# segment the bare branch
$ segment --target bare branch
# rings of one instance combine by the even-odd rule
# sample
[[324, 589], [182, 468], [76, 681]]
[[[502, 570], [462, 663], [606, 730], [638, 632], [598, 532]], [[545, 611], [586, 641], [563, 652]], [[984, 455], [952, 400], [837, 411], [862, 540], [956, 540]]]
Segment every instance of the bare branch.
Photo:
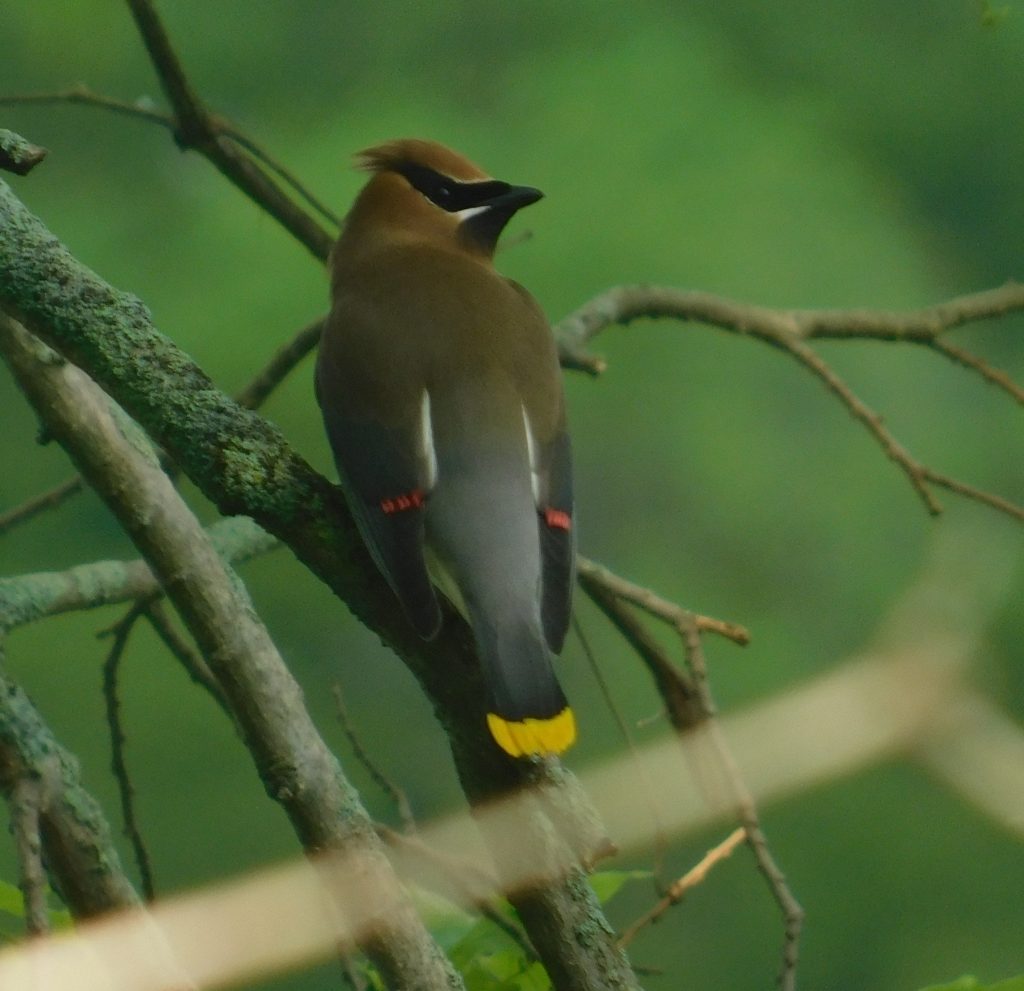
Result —
[[[96, 93], [82, 83], [62, 90], [32, 93], [0, 95], [0, 105], [49, 104], [77, 104], [106, 110], [162, 126], [175, 133], [178, 122], [174, 116], [157, 110], [148, 98], [142, 97], [134, 101], [126, 101]], [[212, 130], [234, 141], [275, 174], [321, 216], [336, 226], [341, 225], [338, 216], [312, 193], [293, 173], [234, 125], [218, 115], [211, 115], [207, 121]]]
[[604, 369], [603, 363], [588, 352], [587, 345], [600, 331], [613, 324], [626, 324], [641, 317], [668, 317], [686, 321], [697, 321], [758, 339], [789, 354], [820, 379], [872, 435], [887, 455], [901, 468], [930, 513], [937, 516], [943, 509], [928, 487], [929, 482], [1023, 520], [1024, 508], [996, 495], [944, 476], [916, 460], [883, 424], [880, 416], [864, 404], [833, 370], [806, 342], [811, 339], [868, 339], [911, 343], [925, 346], [974, 371], [1019, 402], [1024, 401], [1024, 390], [1006, 374], [968, 352], [939, 339], [941, 334], [964, 324], [1024, 311], [1024, 284], [1012, 281], [1001, 287], [966, 295], [924, 309], [902, 312], [859, 310], [777, 310], [739, 302], [708, 293], [655, 286], [631, 285], [614, 287], [595, 297], [554, 327], [563, 365], [597, 374]]
[[903, 471], [931, 514], [940, 515], [942, 508], [925, 484], [925, 472], [923, 466], [898, 442], [884, 425], [880, 416], [864, 404], [827, 364], [809, 347], [799, 340], [790, 340], [782, 347], [823, 382], [826, 386], [871, 433], [885, 452]]
[[649, 589], [635, 584], [614, 574], [604, 566], [582, 556], [577, 555], [577, 573], [582, 581], [605, 589], [615, 596], [631, 603], [651, 615], [665, 622], [678, 632], [693, 625], [700, 631], [715, 633], [741, 645], [746, 645], [750, 639], [748, 631], [739, 625], [692, 612], [666, 600]]
[[122, 813], [122, 828], [133, 849], [145, 900], [151, 902], [156, 898], [156, 893], [150, 857], [135, 814], [134, 791], [125, 760], [124, 748], [126, 740], [120, 715], [120, 701], [118, 693], [118, 678], [120, 663], [135, 624], [147, 610], [150, 601], [142, 597], [113, 627], [101, 632], [100, 636], [113, 634], [114, 641], [103, 667], [103, 689], [111, 746], [111, 769], [118, 787]]
[[733, 806], [743, 828], [759, 869], [766, 881], [783, 917], [784, 935], [779, 984], [783, 991], [795, 991], [797, 968], [804, 912], [789, 887], [771, 852], [767, 839], [761, 827], [756, 803], [715, 716], [716, 706], [712, 696], [700, 633], [694, 623], [683, 632], [683, 642], [688, 664], [704, 710], [710, 717], [698, 732], [701, 750], [709, 750], [715, 757], [717, 784], [728, 793], [724, 800], [716, 795], [714, 801]]
[[936, 337], [929, 342], [929, 346], [953, 361], [976, 372], [988, 382], [1003, 390], [1019, 404], [1024, 405], [1024, 388], [1013, 381], [1007, 373], [990, 365], [981, 358], [968, 351], [949, 342], [942, 338]]
[[18, 506], [13, 507], [0, 515], [0, 535], [29, 520], [48, 509], [58, 506], [70, 497], [83, 490], [83, 482], [80, 475], [74, 475], [53, 488], [34, 497]]
[[204, 688], [229, 718], [234, 719], [234, 715], [223, 694], [218, 681], [202, 657], [192, 649], [178, 633], [159, 599], [151, 599], [145, 610], [145, 616], [154, 630], [174, 657], [176, 657], [194, 682]]
[[416, 822], [406, 793], [387, 776], [376, 764], [363, 746], [351, 722], [339, 681], [333, 681], [332, 690], [337, 717], [356, 757], [368, 772], [372, 779], [394, 802], [406, 834], [413, 834], [416, 830]]
[[929, 345], [944, 332], [971, 322], [997, 318], [1010, 313], [1024, 311], [1024, 284], [1011, 281], [1004, 286], [958, 297], [932, 307], [903, 312], [864, 310], [780, 310], [741, 302], [705, 292], [647, 285], [626, 285], [609, 288], [560, 321], [555, 330], [564, 356], [576, 356], [582, 368], [591, 366], [594, 361], [585, 348], [596, 335], [613, 324], [627, 324], [639, 318], [669, 318], [702, 323], [777, 344], [786, 339], [851, 338], [906, 342]]
[[240, 152], [237, 145], [224, 135], [191, 86], [167, 33], [152, 3], [147, 0], [127, 0], [162, 87], [174, 111], [176, 140], [181, 147], [194, 149], [205, 157], [235, 185], [277, 220], [319, 259], [326, 259], [333, 239], [316, 221], [291, 201], [251, 158]]
[[175, 124], [174, 118], [168, 114], [156, 110], [149, 99], [144, 97], [132, 102], [120, 100], [95, 93], [88, 87], [81, 83], [62, 90], [43, 92], [11, 94], [0, 94], [0, 105], [11, 106], [15, 105], [78, 104], [101, 108], [120, 114], [145, 120], [165, 127], [173, 131]]
[[648, 911], [627, 927], [619, 939], [619, 945], [623, 948], [628, 947], [643, 928], [657, 921], [674, 905], [678, 904], [685, 896], [688, 891], [704, 881], [714, 866], [730, 856], [738, 845], [746, 839], [746, 830], [739, 826], [726, 839], [707, 852], [699, 862], [671, 885], [664, 896]]
[[[0, 631], [5, 631], [55, 615], [130, 601], [159, 591], [159, 583], [146, 563], [141, 560], [129, 561], [101, 561], [73, 567], [63, 572], [45, 572], [0, 579]], [[207, 531], [211, 543], [223, 560], [230, 564], [238, 564], [279, 547], [278, 542], [247, 517], [234, 517], [216, 522]]]

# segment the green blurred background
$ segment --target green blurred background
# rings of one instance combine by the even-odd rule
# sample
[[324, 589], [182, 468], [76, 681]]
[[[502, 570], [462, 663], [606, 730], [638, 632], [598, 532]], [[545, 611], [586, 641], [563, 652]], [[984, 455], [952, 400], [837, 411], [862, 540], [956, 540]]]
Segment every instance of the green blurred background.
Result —
[[[338, 3], [175, 0], [161, 10], [198, 91], [342, 213], [362, 180], [350, 168], [351, 152], [389, 136], [426, 135], [453, 145], [504, 179], [541, 186], [548, 197], [516, 221], [535, 236], [502, 254], [500, 267], [534, 291], [553, 321], [615, 282], [660, 281], [775, 306], [913, 308], [1024, 275], [1020, 233], [1024, 228], [1024, 5], [995, 9], [971, 2], [698, 2]], [[944, 535], [963, 534], [975, 569], [997, 575], [972, 680], [1024, 722], [1023, 542], [1020, 524], [941, 493], [947, 515], [932, 521], [901, 474], [831, 396], [795, 363], [759, 344], [698, 326], [643, 321], [595, 342], [611, 368], [601, 380], [568, 376], [583, 552], [691, 607], [747, 625], [755, 638], [747, 649], [709, 643], [714, 691], [727, 712], [823, 673], [870, 643], [891, 605], [927, 564]], [[198, 156], [179, 154], [165, 130], [83, 107], [5, 108], [0, 122], [52, 150], [46, 163], [14, 189], [84, 263], [147, 302], [158, 324], [229, 391], [236, 390], [292, 332], [324, 310], [326, 290], [320, 266]], [[800, 979], [805, 989], [908, 989], [970, 971], [990, 980], [1024, 970], [1024, 847], [915, 767], [893, 761], [763, 808], [765, 828], [808, 916]], [[123, 694], [131, 769], [161, 891], [172, 891], [294, 854], [296, 843], [222, 716], [141, 627], [125, 660]], [[443, 737], [409, 674], [286, 551], [246, 566], [243, 576], [322, 726], [375, 815], [390, 821], [395, 814], [353, 758], [333, 717], [329, 686], [339, 678], [363, 741], [426, 818], [461, 804]], [[935, 468], [1020, 501], [1024, 496], [1024, 415], [1007, 397], [931, 353], [877, 343], [830, 344], [819, 350], [914, 452]], [[635, 962], [665, 970], [649, 988], [771, 986], [782, 925], [750, 858], [738, 854], [633, 948]], [[163, 101], [125, 6], [106, 0], [4, 4], [0, 93], [55, 89], [80, 81], [107, 95]], [[64, 743], [81, 756], [85, 780], [117, 820], [99, 681], [107, 644], [94, 636], [123, 612], [114, 609], [51, 620], [11, 636], [8, 662]], [[0, 572], [11, 575], [133, 553], [98, 500], [87, 494], [0, 540]], [[0, 367], [0, 510], [67, 477], [61, 450], [35, 446], [35, 420]], [[583, 724], [569, 763], [578, 769], [625, 749], [574, 637], [560, 667]], [[659, 709], [647, 677], [593, 609], [581, 601], [577, 612], [627, 719], [641, 720]], [[309, 460], [331, 472], [306, 361], [264, 410]], [[954, 337], [1024, 380], [1024, 319], [959, 330]], [[689, 835], [672, 847], [667, 870], [681, 874], [722, 831]], [[609, 906], [620, 926], [651, 904], [652, 891], [637, 883]], [[331, 966], [275, 982], [274, 988], [313, 989], [335, 980]], [[642, 741], [667, 733], [663, 719], [636, 731]], [[3, 876], [13, 877], [10, 849], [2, 849]], [[189, 489], [205, 519], [215, 514]]]

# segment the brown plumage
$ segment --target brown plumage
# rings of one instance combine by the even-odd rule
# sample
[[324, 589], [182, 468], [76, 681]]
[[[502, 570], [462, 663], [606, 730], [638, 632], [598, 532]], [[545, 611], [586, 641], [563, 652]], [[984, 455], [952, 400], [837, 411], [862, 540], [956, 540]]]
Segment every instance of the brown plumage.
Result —
[[545, 317], [533, 298], [520, 286], [496, 273], [492, 260], [497, 237], [516, 210], [541, 198], [539, 191], [494, 180], [468, 160], [439, 144], [406, 138], [363, 151], [357, 160], [372, 176], [355, 201], [331, 258], [332, 306], [317, 362], [317, 393], [347, 499], [367, 545], [420, 635], [434, 636], [441, 618], [424, 555], [428, 549], [440, 560], [457, 587], [473, 627], [490, 693], [488, 722], [499, 745], [515, 756], [562, 751], [573, 741], [576, 726], [551, 666], [551, 652], [560, 650], [569, 621], [574, 551], [570, 454], [557, 352]]

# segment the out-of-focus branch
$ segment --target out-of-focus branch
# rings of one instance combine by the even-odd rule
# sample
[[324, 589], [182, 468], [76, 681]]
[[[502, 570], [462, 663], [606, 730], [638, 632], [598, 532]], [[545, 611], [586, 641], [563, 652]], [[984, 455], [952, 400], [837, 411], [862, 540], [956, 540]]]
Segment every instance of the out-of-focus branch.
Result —
[[627, 324], [638, 318], [668, 318], [699, 322], [761, 340], [791, 356], [817, 377], [870, 432], [889, 458], [901, 468], [931, 514], [943, 511], [928, 485], [935, 485], [982, 503], [1019, 520], [1024, 520], [1024, 506], [947, 476], [921, 463], [895, 439], [883, 422], [806, 342], [812, 339], [868, 339], [912, 343], [928, 347], [978, 374], [1019, 403], [1024, 403], [1024, 389], [1006, 374], [964, 349], [949, 344], [940, 335], [964, 324], [1024, 311], [1024, 283], [1010, 282], [1001, 287], [963, 296], [924, 309], [902, 312], [859, 310], [778, 310], [739, 302], [707, 293], [656, 286], [632, 285], [614, 287], [593, 298], [554, 327], [563, 365], [599, 375], [606, 365], [586, 348], [595, 335], [612, 324]]
[[0, 348], [20, 386], [53, 436], [62, 444], [152, 566], [214, 670], [235, 713], [268, 792], [284, 807], [307, 851], [335, 848], [358, 854], [378, 885], [389, 914], [362, 946], [389, 985], [445, 989], [457, 988], [459, 980], [402, 892], [365, 810], [306, 712], [299, 689], [236, 580], [227, 571], [199, 525], [151, 454], [147, 457], [114, 416], [108, 399], [80, 370], [41, 351], [41, 345], [12, 320], [0, 320]]

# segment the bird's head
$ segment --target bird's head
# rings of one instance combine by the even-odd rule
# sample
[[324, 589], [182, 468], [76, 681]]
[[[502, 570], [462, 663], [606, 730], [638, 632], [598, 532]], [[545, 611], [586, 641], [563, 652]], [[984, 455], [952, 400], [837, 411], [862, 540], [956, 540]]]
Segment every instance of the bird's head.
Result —
[[539, 200], [543, 194], [533, 187], [513, 185], [491, 177], [472, 162], [439, 143], [417, 139], [398, 139], [364, 150], [357, 155], [358, 166], [373, 175], [359, 195], [346, 222], [346, 229], [360, 237], [408, 237], [428, 240], [447, 246], [455, 246], [490, 259], [503, 228], [518, 210]]

